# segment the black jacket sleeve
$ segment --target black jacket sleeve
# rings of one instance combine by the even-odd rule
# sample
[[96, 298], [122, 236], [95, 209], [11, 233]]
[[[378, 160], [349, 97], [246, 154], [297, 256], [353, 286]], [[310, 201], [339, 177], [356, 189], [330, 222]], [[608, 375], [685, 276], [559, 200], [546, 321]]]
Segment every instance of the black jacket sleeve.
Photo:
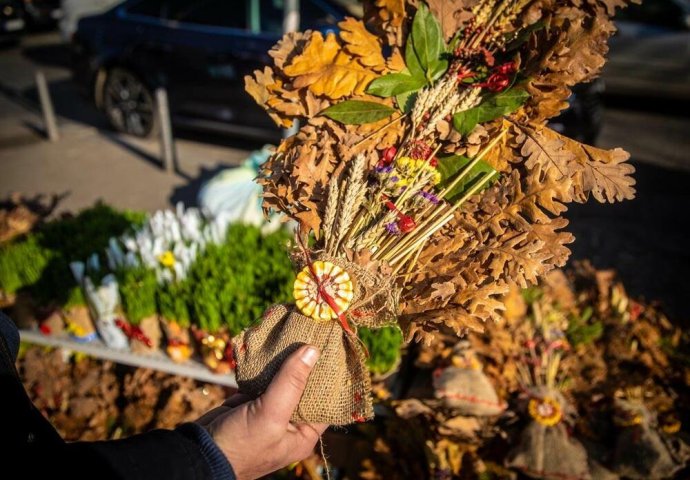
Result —
[[0, 415], [0, 456], [16, 463], [16, 468], [2, 470], [20, 472], [22, 478], [84, 478], [142, 480], [199, 480], [203, 479], [224, 480], [235, 480], [232, 468], [206, 431], [196, 424], [185, 424], [174, 430], [157, 430], [115, 441], [65, 443], [50, 424], [32, 404], [21, 383], [14, 364], [18, 345], [18, 336], [12, 334], [12, 329], [16, 332], [14, 325], [8, 318], [0, 313]]

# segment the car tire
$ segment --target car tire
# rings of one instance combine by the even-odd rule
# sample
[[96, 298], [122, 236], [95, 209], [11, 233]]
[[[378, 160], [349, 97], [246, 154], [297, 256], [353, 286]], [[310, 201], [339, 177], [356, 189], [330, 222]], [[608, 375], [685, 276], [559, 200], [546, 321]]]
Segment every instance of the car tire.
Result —
[[116, 131], [143, 138], [155, 136], [158, 132], [158, 121], [156, 115], [154, 95], [150, 88], [136, 75], [127, 69], [116, 67], [108, 72], [103, 89], [103, 108], [110, 124]]

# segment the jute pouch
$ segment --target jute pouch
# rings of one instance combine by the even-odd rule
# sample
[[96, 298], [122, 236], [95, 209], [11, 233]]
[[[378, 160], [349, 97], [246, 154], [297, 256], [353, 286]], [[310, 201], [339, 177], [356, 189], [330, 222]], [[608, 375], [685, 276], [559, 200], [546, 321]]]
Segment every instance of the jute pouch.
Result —
[[533, 393], [533, 399], [547, 399], [558, 412], [559, 418], [556, 420], [552, 413], [545, 414], [543, 418], [536, 417], [530, 412], [532, 419], [521, 433], [518, 443], [508, 454], [506, 461], [508, 467], [517, 469], [528, 476], [534, 478], [550, 480], [591, 480], [591, 475], [589, 469], [587, 452], [582, 444], [576, 439], [570, 435], [565, 419], [570, 409], [562, 395], [553, 389], [536, 389]]
[[675, 473], [684, 467], [688, 459], [688, 449], [679, 441], [674, 443], [671, 436], [657, 431], [655, 418], [649, 410], [639, 402], [632, 402], [616, 399], [616, 408], [626, 412], [630, 421], [623, 425], [618, 424], [621, 429], [617, 438], [613, 458], [613, 467], [616, 472], [623, 477], [637, 480], [647, 479], [654, 480], [672, 477]]
[[484, 374], [481, 363], [467, 341], [460, 341], [455, 345], [451, 359], [452, 364], [446, 368], [435, 370], [433, 377], [434, 397], [441, 399], [447, 408], [451, 408], [464, 415], [479, 416], [488, 416], [497, 415], [505, 410], [506, 404], [499, 399], [494, 387], [488, 377]]
[[[311, 373], [304, 393], [292, 419], [296, 423], [324, 423], [332, 425], [342, 425], [369, 420], [374, 416], [371, 394], [371, 379], [366, 364], [366, 352], [356, 334], [356, 326], [379, 328], [394, 323], [397, 295], [389, 277], [380, 271], [372, 271], [361, 266], [341, 259], [314, 255], [319, 260], [331, 262], [347, 271], [354, 283], [354, 297], [345, 317], [354, 330], [350, 334], [338, 320], [318, 322], [300, 313], [294, 305], [274, 305], [266, 311], [260, 324], [244, 331], [233, 339], [233, 349], [236, 361], [236, 376], [240, 392], [256, 397], [264, 391], [287, 357], [302, 345], [310, 344], [320, 348], [321, 356]], [[293, 259], [300, 269], [306, 263]]]

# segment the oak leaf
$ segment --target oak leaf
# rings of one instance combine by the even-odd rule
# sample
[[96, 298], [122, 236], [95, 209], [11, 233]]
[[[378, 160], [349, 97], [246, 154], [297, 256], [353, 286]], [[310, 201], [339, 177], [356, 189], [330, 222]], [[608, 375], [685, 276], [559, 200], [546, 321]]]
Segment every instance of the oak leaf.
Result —
[[274, 64], [278, 69], [282, 69], [285, 64], [289, 64], [295, 56], [302, 52], [312, 35], [314, 31], [308, 30], [303, 32], [290, 32], [285, 34], [271, 49], [268, 53], [274, 60]]
[[452, 282], [447, 281], [440, 283], [434, 283], [431, 285], [432, 291], [430, 298], [433, 300], [438, 298], [442, 301], [446, 300], [454, 294], [456, 290]]
[[400, 48], [396, 47], [393, 50], [393, 51], [386, 61], [386, 65], [387, 69], [391, 72], [399, 72], [403, 71], [406, 67], [405, 61]]
[[447, 40], [454, 36], [457, 31], [461, 29], [468, 20], [473, 17], [471, 9], [479, 0], [426, 0], [430, 10], [441, 24], [443, 34], [445, 39]]
[[635, 181], [632, 175], [636, 169], [626, 162], [630, 154], [619, 148], [607, 150], [582, 144], [547, 128], [534, 128], [526, 127], [522, 129], [523, 135], [517, 138], [518, 143], [523, 142], [519, 152], [525, 157], [525, 166], [541, 179], [550, 178], [558, 182], [569, 179], [571, 183], [570, 195], [565, 197], [561, 196], [560, 200], [584, 202], [591, 195], [600, 202], [612, 202], [635, 198]]
[[315, 32], [303, 52], [295, 57], [290, 64], [285, 66], [284, 73], [294, 79], [293, 84], [297, 89], [307, 87], [316, 95], [322, 95], [334, 100], [354, 94], [363, 94], [367, 86], [376, 76], [374, 72], [358, 63], [355, 59], [343, 51], [334, 34], [329, 32], [325, 40], [320, 32]]
[[405, 8], [406, 0], [376, 0], [375, 5], [380, 8], [379, 14], [382, 19], [395, 27], [400, 27], [405, 19], [406, 13]]
[[249, 75], [244, 77], [245, 83], [245, 89], [259, 105], [263, 107], [278, 126], [288, 127], [292, 122], [285, 118], [272, 109], [270, 104], [276, 97], [276, 92], [280, 91], [281, 85], [279, 81], [275, 79], [271, 68], [267, 66], [262, 70], [255, 70], [253, 76]]
[[339, 23], [340, 30], [340, 37], [343, 41], [345, 50], [357, 59], [361, 64], [378, 72], [383, 72], [386, 68], [386, 59], [383, 57], [379, 38], [369, 32], [363, 22], [349, 17]]

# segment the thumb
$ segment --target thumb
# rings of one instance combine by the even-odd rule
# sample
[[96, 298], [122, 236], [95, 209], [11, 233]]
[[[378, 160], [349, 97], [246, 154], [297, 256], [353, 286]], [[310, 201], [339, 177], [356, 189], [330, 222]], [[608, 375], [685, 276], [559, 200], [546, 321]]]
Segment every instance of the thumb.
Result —
[[319, 357], [320, 353], [316, 347], [306, 345], [301, 347], [288, 357], [262, 396], [262, 404], [267, 412], [276, 420], [282, 423], [288, 423], [300, 400], [310, 374]]

